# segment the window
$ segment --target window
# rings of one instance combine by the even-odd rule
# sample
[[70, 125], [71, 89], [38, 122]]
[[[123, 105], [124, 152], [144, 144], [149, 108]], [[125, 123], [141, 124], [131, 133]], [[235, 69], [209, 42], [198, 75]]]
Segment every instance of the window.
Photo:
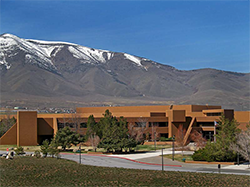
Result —
[[197, 122], [197, 126], [214, 126], [214, 122]]
[[166, 117], [166, 113], [150, 113], [150, 116], [153, 117]]
[[155, 127], [158, 127], [159, 123], [157, 122], [149, 122], [149, 127], [153, 127], [151, 126]]
[[167, 127], [168, 126], [168, 122], [159, 122], [159, 127]]
[[80, 128], [87, 128], [87, 123], [80, 123]]
[[221, 116], [223, 114], [221, 113], [207, 113], [207, 116]]

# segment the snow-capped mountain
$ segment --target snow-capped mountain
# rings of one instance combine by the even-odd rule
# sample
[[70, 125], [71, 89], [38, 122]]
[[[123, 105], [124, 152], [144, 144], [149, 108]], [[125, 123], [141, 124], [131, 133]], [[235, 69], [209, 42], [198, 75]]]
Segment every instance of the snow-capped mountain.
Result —
[[[18, 53], [17, 50], [19, 50], [25, 53], [25, 63], [35, 64], [47, 70], [52, 71], [59, 72], [56, 66], [53, 62], [53, 60], [62, 49], [66, 50], [71, 53], [72, 57], [76, 58], [82, 64], [88, 64], [97, 65], [102, 63], [106, 63], [112, 59], [117, 53], [109, 51], [90, 48], [71, 43], [63, 42], [56, 42], [44, 41], [28, 39], [22, 39], [14, 35], [8, 34], [3, 34], [0, 38], [0, 64], [6, 67], [6, 69], [10, 69], [11, 67], [10, 59], [19, 54]], [[129, 60], [133, 64], [140, 67], [147, 68], [142, 65], [141, 61], [147, 61], [147, 59], [140, 58], [129, 54], [123, 53], [123, 58]]]
[[67, 107], [72, 105], [77, 106], [112, 104], [130, 105], [147, 104], [206, 104], [223, 105], [223, 107], [243, 109], [249, 109], [249, 98], [250, 94], [249, 83], [249, 74], [228, 72], [212, 69], [204, 69], [188, 71], [180, 71], [171, 66], [165, 65], [143, 58], [129, 54], [91, 48], [71, 43], [63, 42], [56, 42], [27, 39], [23, 39], [11, 34], [2, 34], [0, 37], [0, 63], [1, 85], [1, 102], [2, 106], [11, 105], [34, 106], [62, 106]]

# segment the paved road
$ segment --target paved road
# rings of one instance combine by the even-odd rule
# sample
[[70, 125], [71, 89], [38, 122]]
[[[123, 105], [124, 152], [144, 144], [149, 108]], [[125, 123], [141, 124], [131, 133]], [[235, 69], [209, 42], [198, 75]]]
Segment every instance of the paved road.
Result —
[[[111, 156], [103, 155], [97, 155], [81, 154], [81, 163], [87, 165], [97, 166], [110, 167], [115, 167], [133, 169], [159, 170], [162, 170], [161, 159], [163, 158], [159, 157], [160, 152], [153, 152], [144, 154], [122, 155], [109, 155]], [[191, 172], [214, 173], [219, 173], [217, 165], [195, 164], [186, 164], [182, 162], [175, 161], [169, 160], [171, 159], [164, 158], [164, 171], [176, 171]], [[244, 167], [240, 166], [222, 166], [220, 173], [227, 174], [250, 175], [250, 170], [245, 165]], [[79, 154], [66, 154], [62, 153], [60, 158], [62, 158], [79, 162]], [[0, 151], [0, 153], [6, 153], [6, 151]]]
[[[123, 168], [136, 169], [157, 170], [162, 170], [162, 168], [161, 164], [156, 164], [148, 163], [150, 164], [142, 163], [140, 162], [142, 161], [134, 161], [122, 158], [122, 157], [107, 156], [101, 155], [94, 155], [82, 154], [81, 157], [81, 163], [87, 165], [99, 166], [108, 167], [116, 167]], [[217, 165], [192, 164], [185, 164], [189, 166], [184, 166], [177, 163], [173, 164], [174, 163], [168, 164], [170, 163], [165, 162], [164, 169], [166, 171], [175, 171], [192, 172], [213, 173], [219, 173], [219, 169], [218, 171]], [[227, 169], [226, 167], [222, 167], [220, 171], [220, 173], [225, 174], [250, 175], [250, 170], [234, 169]], [[79, 154], [62, 154], [61, 157], [65, 159], [73, 160], [74, 161], [79, 162]]]

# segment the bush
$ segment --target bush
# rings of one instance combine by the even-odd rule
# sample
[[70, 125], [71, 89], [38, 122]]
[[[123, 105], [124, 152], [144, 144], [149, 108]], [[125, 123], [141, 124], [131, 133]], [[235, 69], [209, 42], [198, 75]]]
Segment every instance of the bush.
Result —
[[37, 150], [34, 152], [34, 155], [36, 158], [40, 158], [41, 156], [41, 152]]
[[160, 137], [160, 141], [166, 141], [166, 138], [164, 137]]
[[172, 137], [168, 138], [162, 137], [160, 137], [160, 141], [172, 141], [173, 140]]
[[207, 161], [207, 158], [205, 152], [207, 152], [203, 149], [198, 149], [200, 150], [195, 151], [193, 155], [192, 154], [192, 159], [195, 161]]
[[43, 141], [41, 147], [40, 146], [41, 151], [46, 158], [49, 151], [49, 139], [48, 141], [47, 139]]
[[48, 150], [48, 154], [50, 154], [53, 158], [54, 156], [58, 157], [59, 155], [59, 151], [57, 145], [54, 140], [50, 143]]
[[23, 147], [19, 146], [21, 147], [18, 147], [14, 150], [17, 155], [20, 155], [25, 154]]
[[193, 160], [196, 161], [206, 161], [211, 162], [215, 161], [220, 162], [226, 162], [235, 161], [236, 159], [236, 155], [234, 152], [230, 151], [226, 152], [221, 149], [218, 145], [218, 144], [208, 142], [205, 148], [200, 149], [194, 152], [194, 153], [192, 156]]

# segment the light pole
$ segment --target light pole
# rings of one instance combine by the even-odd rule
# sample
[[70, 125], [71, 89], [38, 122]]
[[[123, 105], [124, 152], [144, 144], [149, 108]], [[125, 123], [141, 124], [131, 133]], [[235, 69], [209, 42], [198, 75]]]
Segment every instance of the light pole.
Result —
[[154, 142], [155, 152], [156, 150], [156, 132], [154, 130]]
[[163, 149], [164, 149], [166, 148], [162, 148], [162, 171], [164, 171], [164, 164], [163, 153]]
[[237, 146], [237, 163], [239, 166], [239, 146]]
[[80, 151], [79, 156], [79, 162], [81, 165], [81, 145], [80, 143], [79, 148]]
[[174, 147], [175, 135], [173, 135], [172, 141], [173, 139], [172, 144], [172, 161], [174, 161]]

